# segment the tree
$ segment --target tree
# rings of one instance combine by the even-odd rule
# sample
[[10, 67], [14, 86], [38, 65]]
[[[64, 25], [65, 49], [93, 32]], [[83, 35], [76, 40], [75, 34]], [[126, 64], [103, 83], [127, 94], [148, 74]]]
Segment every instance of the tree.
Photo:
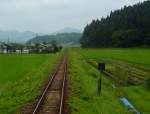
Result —
[[54, 40], [52, 42], [51, 40], [51, 44], [53, 47], [57, 47], [57, 42], [58, 41]]
[[82, 47], [134, 47], [146, 45], [146, 46], [150, 46], [150, 34], [149, 36], [150, 28], [150, 1], [144, 1], [146, 2], [135, 4], [137, 5], [130, 6], [126, 6], [123, 8], [122, 9], [111, 12], [106, 18], [102, 18], [101, 20], [94, 20], [89, 24], [85, 27], [82, 37], [80, 41]]
[[144, 40], [144, 44], [150, 46], [150, 33], [148, 33], [145, 38]]
[[112, 36], [112, 40], [115, 47], [135, 47], [140, 45], [141, 41], [140, 35], [138, 31], [134, 29], [130, 29], [132, 30], [123, 30], [115, 31]]

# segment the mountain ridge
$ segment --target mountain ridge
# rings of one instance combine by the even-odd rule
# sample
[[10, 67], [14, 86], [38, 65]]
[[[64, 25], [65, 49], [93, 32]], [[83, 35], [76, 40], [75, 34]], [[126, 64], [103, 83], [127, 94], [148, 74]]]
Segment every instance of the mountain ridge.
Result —
[[53, 33], [37, 33], [30, 31], [26, 31], [10, 30], [0, 30], [0, 41], [3, 42], [12, 42], [21, 43], [25, 43], [31, 39], [32, 39], [37, 36], [53, 35], [68, 33], [81, 33], [81, 31], [77, 29], [69, 27], [63, 29], [61, 29]]
[[64, 33], [81, 33], [81, 30], [75, 28], [67, 27], [62, 29], [61, 29], [52, 33], [52, 35], [55, 34], [53, 35]]
[[28, 40], [31, 39], [31, 38], [36, 36], [36, 33], [35, 33], [31, 31], [25, 31], [21, 32], [16, 30], [0, 30], [0, 41], [7, 42], [8, 41], [13, 42], [24, 43]]
[[82, 35], [81, 33], [58, 33], [60, 34], [53, 35], [49, 35], [37, 36], [33, 38], [28, 41], [27, 40], [27, 44], [38, 43], [46, 42], [49, 43], [54, 40], [56, 40], [59, 44], [68, 45], [68, 44], [71, 45], [75, 45], [80, 44], [80, 39]]

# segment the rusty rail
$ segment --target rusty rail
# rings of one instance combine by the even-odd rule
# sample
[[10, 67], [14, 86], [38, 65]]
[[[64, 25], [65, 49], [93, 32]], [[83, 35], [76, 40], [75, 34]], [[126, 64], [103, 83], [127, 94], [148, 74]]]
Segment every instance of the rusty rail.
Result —
[[65, 86], [67, 74], [67, 60], [65, 60], [64, 72], [64, 76], [62, 88], [61, 93], [61, 99], [60, 103], [59, 114], [63, 114], [63, 110], [64, 100], [64, 95], [65, 91], [64, 93], [65, 89]]
[[47, 93], [53, 82], [55, 77], [57, 74], [61, 65], [61, 63], [62, 65], [64, 61], [64, 68], [62, 69], [64, 69], [63, 73], [64, 71], [63, 75], [63, 79], [61, 91], [61, 95], [60, 99], [61, 97], [60, 101], [59, 110], [59, 114], [63, 114], [63, 110], [64, 100], [65, 86], [67, 74], [67, 57], [64, 57], [63, 61], [60, 62], [57, 67], [55, 71], [52, 75], [53, 76], [49, 76], [51, 77], [47, 85], [46, 86], [46, 87], [37, 103], [35, 108], [32, 114], [37, 114], [39, 112], [40, 108], [40, 107], [44, 101], [46, 97]]

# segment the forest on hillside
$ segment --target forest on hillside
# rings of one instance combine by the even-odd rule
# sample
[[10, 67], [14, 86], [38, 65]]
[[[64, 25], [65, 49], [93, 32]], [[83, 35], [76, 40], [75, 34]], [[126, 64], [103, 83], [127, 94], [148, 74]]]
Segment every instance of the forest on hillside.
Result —
[[80, 42], [81, 42], [82, 47], [135, 47], [146, 46], [150, 46], [150, 1], [144, 1], [146, 2], [135, 4], [137, 5], [129, 6], [124, 6], [124, 8], [112, 12], [105, 18], [100, 19], [102, 20], [94, 20], [89, 24], [85, 27], [83, 34], [83, 35]]
[[80, 43], [80, 39], [82, 35], [81, 33], [59, 33], [61, 34], [51, 35], [37, 36], [28, 41], [27, 40], [27, 44], [38, 43], [43, 43], [44, 42], [49, 43], [55, 40], [56, 41], [60, 44], [70, 44], [75, 45]]

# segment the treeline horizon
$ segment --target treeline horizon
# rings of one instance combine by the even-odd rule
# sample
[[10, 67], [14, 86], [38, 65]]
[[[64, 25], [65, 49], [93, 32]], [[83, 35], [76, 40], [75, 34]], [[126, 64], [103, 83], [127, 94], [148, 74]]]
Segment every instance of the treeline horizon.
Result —
[[148, 47], [150, 46], [150, 1], [144, 1], [146, 2], [136, 4], [132, 6], [124, 6], [124, 8], [111, 12], [110, 15], [105, 18], [94, 20], [89, 24], [85, 27], [81, 40], [80, 39], [81, 46], [86, 48], [87, 47], [95, 48], [100, 47], [126, 47], [124, 48], [131, 47], [139, 47], [143, 46]]

